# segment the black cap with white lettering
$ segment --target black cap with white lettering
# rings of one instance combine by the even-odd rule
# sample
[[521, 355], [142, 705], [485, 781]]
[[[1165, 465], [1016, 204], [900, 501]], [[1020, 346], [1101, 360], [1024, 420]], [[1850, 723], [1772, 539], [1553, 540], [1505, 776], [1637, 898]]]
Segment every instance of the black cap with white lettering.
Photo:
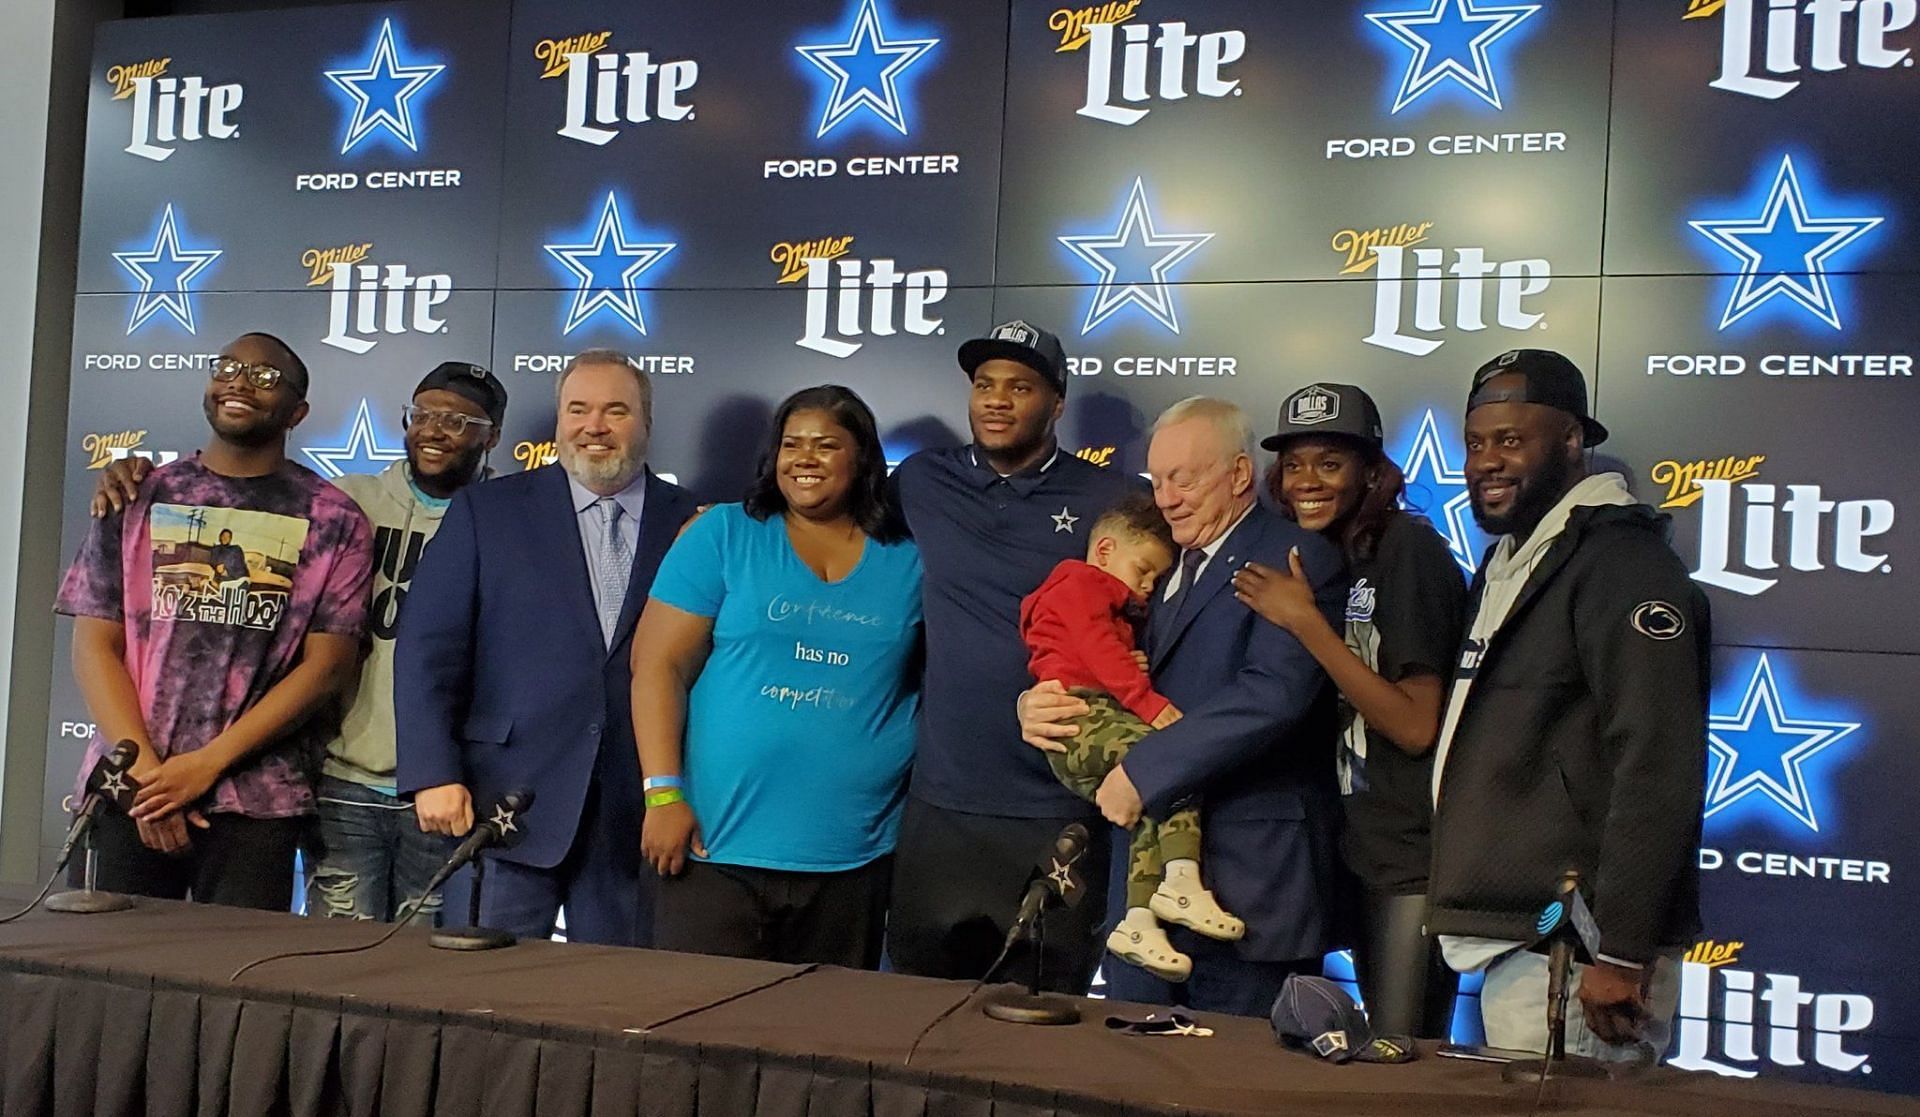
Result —
[[491, 371], [480, 365], [456, 361], [446, 361], [437, 366], [427, 374], [414, 390], [413, 396], [429, 390], [446, 390], [463, 397], [480, 407], [497, 429], [503, 421], [508, 399], [507, 391], [501, 382]]
[[1262, 449], [1278, 452], [1289, 439], [1305, 436], [1340, 436], [1356, 439], [1377, 450], [1383, 447], [1383, 430], [1379, 410], [1369, 395], [1358, 386], [1330, 383], [1316, 383], [1300, 388], [1281, 404], [1277, 433], [1261, 440]]
[[1052, 333], [1021, 320], [1013, 320], [994, 327], [986, 337], [969, 340], [960, 347], [958, 354], [959, 365], [971, 377], [981, 364], [994, 359], [1010, 360], [1030, 368], [1039, 374], [1063, 396], [1066, 392], [1067, 374], [1067, 359], [1060, 339]]
[[[1466, 409], [1468, 413], [1482, 405], [1504, 402], [1533, 403], [1561, 410], [1579, 420], [1584, 430], [1586, 448], [1598, 447], [1609, 435], [1607, 429], [1590, 415], [1585, 379], [1576, 365], [1559, 352], [1539, 349], [1515, 349], [1503, 353], [1482, 365], [1474, 375]], [[1519, 377], [1519, 383], [1489, 388], [1490, 382], [1507, 374]]]

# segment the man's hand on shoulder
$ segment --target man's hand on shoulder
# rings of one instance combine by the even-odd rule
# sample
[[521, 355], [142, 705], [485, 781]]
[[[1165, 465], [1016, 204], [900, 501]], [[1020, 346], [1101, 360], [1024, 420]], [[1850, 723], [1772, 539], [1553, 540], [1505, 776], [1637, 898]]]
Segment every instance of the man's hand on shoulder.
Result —
[[91, 518], [102, 519], [122, 511], [137, 497], [140, 484], [155, 466], [150, 459], [133, 456], [112, 461], [102, 468], [89, 504]]

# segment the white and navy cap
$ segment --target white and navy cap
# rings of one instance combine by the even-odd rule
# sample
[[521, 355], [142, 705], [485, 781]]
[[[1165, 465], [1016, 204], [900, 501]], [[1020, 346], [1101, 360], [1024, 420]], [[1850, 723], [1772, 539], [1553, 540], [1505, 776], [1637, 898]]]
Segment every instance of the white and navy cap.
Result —
[[1055, 334], [1017, 318], [994, 327], [987, 336], [966, 341], [958, 350], [959, 365], [971, 377], [981, 364], [994, 359], [1006, 359], [1024, 365], [1039, 374], [1062, 395], [1066, 393], [1067, 361], [1061, 341]]

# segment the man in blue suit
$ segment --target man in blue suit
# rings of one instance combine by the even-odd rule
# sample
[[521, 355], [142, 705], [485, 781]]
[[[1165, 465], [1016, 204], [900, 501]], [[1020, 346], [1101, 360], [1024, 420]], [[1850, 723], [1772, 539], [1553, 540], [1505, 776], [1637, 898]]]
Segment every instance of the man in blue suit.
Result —
[[651, 874], [640, 874], [641, 782], [630, 709], [630, 654], [635, 624], [660, 560], [696, 505], [689, 493], [654, 476], [645, 464], [651, 420], [651, 383], [635, 361], [613, 350], [586, 350], [572, 359], [558, 379], [557, 464], [460, 490], [422, 557], [400, 619], [395, 664], [399, 792], [413, 795], [422, 829], [459, 836], [472, 827], [476, 801], [483, 809], [509, 790], [534, 791], [524, 842], [495, 859], [483, 894], [482, 923], [526, 937], [549, 937], [564, 906], [571, 941], [645, 946], [651, 932]]
[[[1185, 713], [1181, 720], [1142, 739], [1102, 785], [1096, 799], [1108, 820], [1129, 827], [1143, 814], [1160, 820], [1192, 796], [1200, 799], [1205, 882], [1225, 908], [1246, 921], [1246, 934], [1239, 942], [1220, 942], [1174, 926], [1170, 940], [1193, 961], [1191, 977], [1179, 986], [1112, 959], [1105, 968], [1110, 995], [1123, 999], [1264, 1017], [1289, 973], [1319, 973], [1322, 955], [1334, 945], [1333, 902], [1339, 805], [1334, 789], [1334, 695], [1320, 667], [1294, 637], [1243, 607], [1231, 590], [1231, 574], [1245, 563], [1284, 564], [1296, 548], [1329, 623], [1341, 624], [1347, 588], [1342, 559], [1333, 545], [1256, 503], [1252, 429], [1240, 409], [1224, 401], [1197, 396], [1173, 405], [1155, 423], [1147, 459], [1156, 499], [1181, 549], [1180, 561], [1154, 594], [1145, 643], [1155, 687]], [[1086, 705], [1045, 680], [1020, 700], [1023, 735], [1041, 749], [1076, 731], [1063, 721], [1086, 712]], [[1115, 860], [1108, 919], [1117, 926], [1124, 917], [1124, 864]]]

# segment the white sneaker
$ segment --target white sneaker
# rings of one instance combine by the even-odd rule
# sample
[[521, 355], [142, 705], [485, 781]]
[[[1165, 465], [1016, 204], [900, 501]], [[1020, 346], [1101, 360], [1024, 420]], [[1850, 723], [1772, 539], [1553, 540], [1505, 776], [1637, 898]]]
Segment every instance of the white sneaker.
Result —
[[1191, 958], [1173, 947], [1162, 928], [1157, 926], [1144, 927], [1124, 922], [1109, 933], [1106, 944], [1109, 951], [1126, 962], [1138, 966], [1167, 981], [1184, 982], [1190, 976], [1192, 968]]
[[1210, 891], [1204, 888], [1175, 891], [1163, 880], [1149, 902], [1149, 910], [1159, 919], [1188, 928], [1207, 937], [1223, 941], [1237, 941], [1245, 935], [1245, 922], [1223, 909]]

